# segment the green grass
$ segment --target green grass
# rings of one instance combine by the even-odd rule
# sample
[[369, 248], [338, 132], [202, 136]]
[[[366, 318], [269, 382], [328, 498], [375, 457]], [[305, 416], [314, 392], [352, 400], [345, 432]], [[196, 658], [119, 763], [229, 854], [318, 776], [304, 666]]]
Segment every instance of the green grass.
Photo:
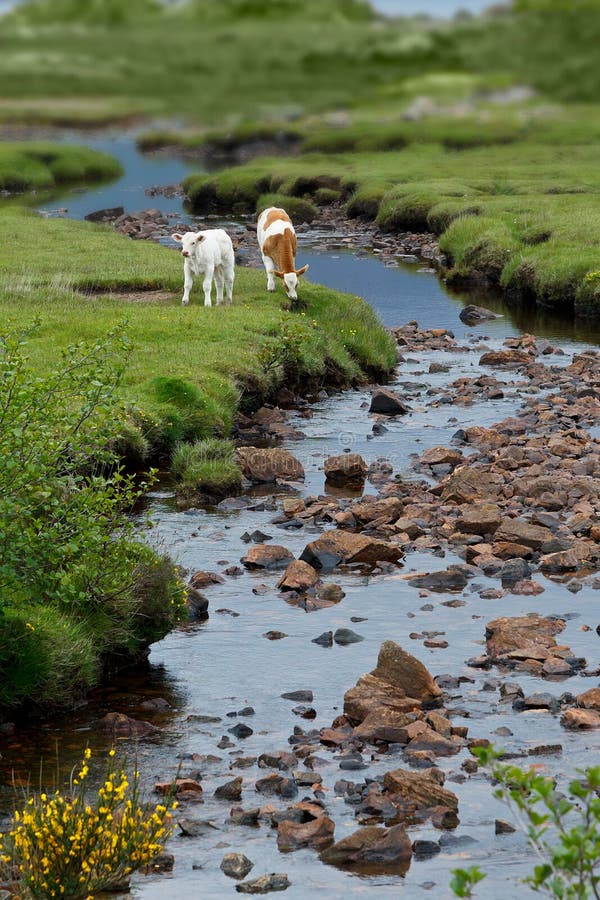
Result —
[[[251, 210], [264, 190], [278, 190], [284, 206], [304, 191], [304, 198], [316, 202], [318, 186], [329, 180], [346, 197], [348, 213], [376, 219], [382, 230], [396, 231], [429, 229], [440, 235], [440, 247], [449, 257], [453, 267], [449, 278], [464, 279], [475, 272], [502, 286], [510, 296], [581, 316], [600, 316], [599, 298], [596, 283], [585, 279], [588, 273], [600, 269], [600, 151], [595, 143], [549, 145], [532, 141], [509, 146], [498, 146], [457, 151], [435, 144], [410, 145], [403, 151], [336, 154], [308, 154], [296, 157], [263, 159], [207, 176], [190, 176], [186, 183], [192, 205], [197, 210], [226, 209], [233, 202]], [[243, 200], [237, 190], [243, 184]]]
[[120, 164], [108, 154], [79, 146], [38, 141], [30, 142], [0, 143], [0, 190], [15, 192], [49, 190], [60, 184], [89, 182], [116, 177], [123, 173]]
[[201, 495], [208, 495], [211, 499], [218, 500], [239, 493], [242, 484], [241, 471], [235, 460], [234, 447], [228, 440], [212, 439], [179, 444], [174, 449], [171, 462], [171, 469], [177, 480], [177, 493], [180, 501], [194, 502]]
[[[273, 393], [285, 378], [282, 368], [263, 365], [260, 350], [279, 342], [283, 319], [302, 323], [297, 376], [299, 384], [332, 382], [348, 383], [368, 376], [383, 377], [396, 363], [393, 342], [368, 305], [358, 298], [303, 281], [302, 299], [308, 304], [303, 315], [283, 312], [286, 301], [283, 291], [267, 294], [264, 273], [247, 269], [237, 270], [233, 307], [205, 309], [196, 283], [189, 307], [180, 306], [183, 275], [180, 254], [146, 242], [131, 242], [108, 227], [66, 220], [44, 220], [18, 207], [7, 207], [0, 213], [0, 239], [4, 250], [0, 259], [0, 313], [4, 324], [18, 326], [41, 317], [41, 325], [28, 348], [34, 365], [47, 369], [53, 365], [61, 348], [76, 341], [95, 338], [125, 319], [135, 349], [120, 390], [133, 409], [133, 419], [142, 434], [135, 430], [123, 440], [137, 458], [143, 452], [169, 454], [177, 442], [229, 434], [235, 409], [256, 405]], [[143, 291], [163, 291], [160, 301], [145, 300]], [[23, 247], [35, 247], [35, 253], [23, 254]]]

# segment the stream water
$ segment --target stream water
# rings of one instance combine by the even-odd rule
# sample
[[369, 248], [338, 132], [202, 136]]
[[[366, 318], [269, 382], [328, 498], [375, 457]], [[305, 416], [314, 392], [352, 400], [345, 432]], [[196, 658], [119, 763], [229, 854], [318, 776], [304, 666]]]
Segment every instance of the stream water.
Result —
[[[267, 824], [254, 829], [229, 824], [230, 803], [213, 799], [214, 788], [239, 774], [244, 778], [243, 808], [263, 804], [253, 782], [268, 770], [234, 767], [238, 758], [289, 747], [288, 738], [296, 724], [308, 729], [329, 726], [342, 709], [344, 692], [375, 665], [381, 641], [390, 637], [421, 659], [434, 675], [468, 676], [448, 704], [462, 710], [452, 723], [468, 725], [470, 737], [490, 738], [515, 751], [541, 744], [562, 744], [563, 753], [534, 759], [546, 773], [561, 774], [598, 760], [600, 734], [566, 732], [549, 712], [516, 713], [499, 699], [496, 674], [468, 668], [464, 661], [480, 652], [487, 620], [534, 610], [568, 617], [562, 640], [593, 666], [597, 663], [598, 594], [587, 584], [575, 597], [565, 584], [538, 576], [546, 591], [541, 597], [508, 596], [499, 600], [482, 600], [476, 591], [499, 582], [480, 577], [462, 593], [463, 607], [446, 606], [448, 596], [435, 594], [425, 600], [399, 575], [445, 568], [458, 558], [415, 552], [396, 575], [335, 575], [347, 595], [337, 606], [309, 614], [278, 597], [275, 575], [246, 572], [207, 589], [211, 613], [207, 622], [178, 629], [152, 648], [147, 667], [120, 676], [69, 717], [20, 727], [3, 741], [0, 777], [5, 784], [38, 783], [41, 758], [47, 781], [57, 758], [67, 771], [86, 744], [102, 753], [109, 742], [97, 725], [106, 711], [117, 711], [158, 724], [163, 732], [150, 741], [122, 741], [124, 752], [136, 756], [146, 784], [171, 779], [180, 764], [182, 774], [202, 775], [205, 803], [186, 809], [185, 816], [211, 821], [216, 830], [198, 838], [174, 836], [167, 847], [176, 856], [173, 874], [134, 878], [131, 894], [142, 899], [233, 897], [235, 884], [218, 869], [224, 852], [244, 852], [255, 864], [250, 878], [269, 872], [286, 872], [292, 883], [285, 896], [301, 900], [321, 891], [324, 897], [449, 897], [450, 870], [477, 862], [489, 875], [476, 894], [485, 900], [530, 893], [515, 881], [535, 865], [521, 833], [494, 836], [494, 819], [510, 818], [482, 774], [465, 780], [459, 765], [468, 753], [439, 762], [459, 799], [460, 826], [453, 832], [439, 832], [427, 825], [411, 828], [411, 836], [440, 840], [442, 852], [424, 861], [413, 860], [406, 876], [359, 876], [323, 865], [311, 849], [282, 855]], [[519, 410], [522, 397], [508, 387], [503, 398], [462, 407], [435, 405], [427, 390], [476, 373], [482, 344], [497, 348], [505, 337], [528, 329], [561, 344], [566, 365], [574, 351], [599, 338], [587, 328], [525, 312], [514, 313], [497, 301], [489, 302], [504, 316], [473, 330], [457, 317], [467, 298], [449, 294], [435, 276], [419, 265], [385, 264], [373, 255], [357, 256], [338, 250], [321, 253], [310, 231], [300, 238], [302, 263], [311, 262], [311, 279], [364, 296], [387, 326], [415, 319], [423, 326], [450, 327], [466, 349], [459, 354], [424, 353], [398, 367], [397, 389], [410, 397], [411, 415], [390, 422], [386, 433], [375, 437], [367, 410], [368, 388], [343, 392], [311, 405], [309, 419], [299, 411], [289, 420], [307, 436], [287, 446], [306, 466], [306, 483], [284, 489], [248, 491], [244, 509], [178, 511], [168, 488], [150, 494], [147, 501], [154, 525], [147, 535], [191, 572], [201, 569], [218, 572], [238, 563], [247, 546], [241, 536], [258, 528], [298, 556], [314, 534], [310, 527], [288, 531], [271, 522], [283, 496], [324, 494], [323, 459], [350, 446], [370, 463], [382, 456], [408, 478], [413, 454], [450, 441], [455, 431], [473, 424], [489, 426]], [[130, 137], [89, 141], [121, 156], [128, 172], [119, 183], [54, 199], [76, 218], [102, 206], [124, 205], [129, 212], [153, 205], [181, 217], [181, 200], [144, 196], [145, 187], [180, 180], [186, 163], [139, 156]], [[402, 764], [401, 758], [375, 755], [364, 772], [342, 772], [328, 750], [319, 753], [328, 809], [336, 824], [336, 840], [356, 829], [353, 809], [332, 790], [337, 779], [373, 777]], [[580, 692], [594, 685], [580, 675], [556, 684], [522, 674], [510, 676], [526, 691]], [[282, 692], [312, 689], [317, 718], [308, 723], [292, 714], [293, 703], [281, 698]], [[365, 638], [361, 643], [325, 648], [311, 641], [323, 632], [349, 626]], [[223, 750], [217, 746], [230, 727], [241, 721], [251, 726], [254, 734]], [[444, 633], [449, 648], [430, 650], [408, 634], [433, 629]], [[167, 711], [149, 713], [141, 704], [157, 696], [169, 702]], [[428, 373], [431, 362], [448, 364], [450, 372]], [[265, 631], [284, 631], [284, 640], [265, 640]], [[242, 718], [234, 714], [251, 705], [255, 714]], [[506, 726], [512, 734], [498, 739], [495, 730]], [[221, 721], [200, 722], [206, 715]]]

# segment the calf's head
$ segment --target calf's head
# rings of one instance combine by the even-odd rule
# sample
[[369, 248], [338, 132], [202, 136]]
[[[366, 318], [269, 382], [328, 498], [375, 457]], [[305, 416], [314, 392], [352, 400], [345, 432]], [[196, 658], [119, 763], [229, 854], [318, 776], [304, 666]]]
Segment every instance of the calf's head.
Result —
[[178, 233], [172, 234], [173, 239], [182, 245], [181, 253], [184, 257], [188, 257], [192, 256], [195, 249], [204, 239], [205, 235], [201, 232], [186, 232], [184, 235]]
[[278, 277], [282, 279], [288, 298], [292, 300], [297, 300], [297, 289], [299, 278], [302, 275], [308, 270], [309, 266], [308, 263], [302, 267], [292, 272], [286, 273], [279, 271], [275, 271], [274, 274]]

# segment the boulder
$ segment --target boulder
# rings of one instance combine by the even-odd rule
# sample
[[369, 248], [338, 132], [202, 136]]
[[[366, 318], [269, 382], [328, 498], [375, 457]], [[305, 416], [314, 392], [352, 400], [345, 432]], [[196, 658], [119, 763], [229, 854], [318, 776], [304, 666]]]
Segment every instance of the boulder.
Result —
[[235, 879], [242, 879], [250, 872], [254, 865], [244, 854], [238, 853], [226, 853], [221, 862], [220, 867], [224, 874]]
[[600, 728], [600, 713], [594, 709], [583, 709], [573, 708], [565, 711], [561, 719], [561, 724], [566, 728], [570, 730], [589, 729]]
[[364, 480], [366, 476], [368, 467], [360, 454], [354, 453], [345, 453], [340, 455], [329, 457], [325, 460], [324, 465], [325, 476], [327, 480], [335, 482], [360, 481]]
[[407, 579], [412, 586], [440, 593], [451, 592], [460, 592], [465, 588], [468, 582], [468, 576], [463, 568], [459, 566], [452, 566], [445, 570], [415, 576]]
[[278, 481], [301, 480], [305, 478], [304, 467], [290, 452], [276, 448], [237, 447], [236, 452], [236, 458], [244, 476], [251, 481], [257, 483], [268, 483]]
[[309, 847], [321, 851], [332, 843], [335, 829], [335, 825], [332, 819], [324, 814], [307, 822], [280, 821], [278, 825], [277, 844], [280, 851], [285, 852], [292, 851], [304, 847]]
[[104, 731], [110, 732], [115, 737], [143, 737], [152, 734], [157, 734], [161, 731], [158, 727], [146, 721], [133, 719], [122, 713], [109, 712], [100, 720], [100, 724]]
[[236, 891], [241, 893], [250, 894], [263, 894], [275, 891], [282, 891], [287, 889], [291, 883], [287, 875], [280, 873], [271, 873], [249, 881], [236, 885]]
[[495, 504], [484, 502], [476, 503], [462, 511], [461, 516], [456, 525], [457, 529], [463, 533], [483, 535], [494, 533], [501, 523], [502, 517], [499, 507]]
[[315, 569], [332, 568], [341, 563], [363, 563], [369, 565], [374, 565], [379, 562], [384, 561], [396, 563], [403, 555], [401, 549], [396, 545], [365, 536], [336, 529], [325, 533], [320, 537], [307, 545], [301, 555], [300, 559], [312, 565]]
[[278, 545], [257, 544], [250, 548], [245, 556], [240, 560], [247, 569], [270, 569], [281, 568], [289, 564], [294, 558], [292, 553], [285, 547]]
[[460, 320], [469, 326], [478, 324], [481, 322], [501, 317], [496, 313], [486, 308], [472, 304], [469, 304], [462, 309], [459, 315]]
[[510, 368], [515, 368], [532, 363], [532, 358], [528, 353], [515, 349], [509, 350], [489, 351], [483, 354], [479, 360], [479, 365]]
[[375, 826], [366, 826], [334, 844], [323, 852], [320, 858], [325, 863], [350, 869], [355, 868], [373, 873], [403, 874], [409, 868], [412, 852], [411, 842], [403, 825], [396, 825], [390, 828]]
[[498, 495], [505, 481], [500, 474], [470, 467], [465, 465], [459, 467], [441, 483], [441, 496], [443, 501], [461, 504], [468, 503], [478, 500], [488, 500]]
[[529, 615], [521, 617], [505, 617], [490, 621], [486, 627], [486, 638], [488, 655], [493, 659], [503, 658], [518, 651], [518, 658], [531, 658], [543, 660], [555, 654], [551, 652], [557, 646], [554, 636], [564, 630], [565, 625], [564, 621], [545, 618], [537, 615]]
[[434, 705], [443, 693], [423, 664], [393, 641], [388, 640], [383, 643], [380, 649], [377, 666], [372, 672], [361, 676], [355, 686], [346, 692], [344, 699], [344, 714], [355, 724], [359, 724], [371, 713], [381, 707], [388, 707], [400, 713], [410, 712], [421, 707], [422, 703]]
[[384, 785], [388, 792], [418, 809], [425, 809], [438, 806], [442, 806], [454, 810], [458, 810], [458, 799], [455, 794], [442, 786], [433, 778], [422, 772], [401, 769], [397, 769], [384, 774]]
[[592, 709], [600, 711], [600, 687], [592, 688], [576, 696], [576, 702], [578, 707], [586, 709]]
[[464, 460], [462, 452], [458, 450], [446, 448], [441, 446], [431, 448], [424, 452], [420, 459], [421, 464], [430, 466], [445, 465], [450, 465], [455, 466]]
[[410, 408], [397, 393], [385, 388], [378, 387], [373, 391], [370, 408], [369, 412], [384, 415], [393, 416], [407, 414], [410, 410]]
[[352, 515], [356, 521], [362, 524], [370, 523], [375, 520], [382, 520], [395, 521], [401, 514], [403, 509], [403, 505], [402, 501], [394, 497], [378, 499], [369, 498], [353, 504], [350, 508]]
[[302, 560], [294, 560], [287, 568], [277, 585], [280, 590], [285, 591], [296, 591], [300, 593], [304, 593], [317, 584], [320, 579], [315, 569], [310, 565]]
[[500, 542], [508, 542], [522, 545], [534, 549], [540, 549], [545, 542], [551, 540], [553, 537], [552, 531], [544, 526], [536, 525], [519, 518], [504, 518], [495, 533], [495, 541]]

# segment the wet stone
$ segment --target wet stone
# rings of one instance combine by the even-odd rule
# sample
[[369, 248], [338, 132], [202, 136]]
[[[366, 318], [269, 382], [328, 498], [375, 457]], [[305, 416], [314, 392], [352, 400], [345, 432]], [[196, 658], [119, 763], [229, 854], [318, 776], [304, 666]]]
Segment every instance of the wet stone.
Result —
[[336, 644], [344, 646], [363, 641], [364, 637], [350, 629], [344, 628], [338, 628], [333, 635], [333, 640]]
[[313, 692], [310, 690], [298, 690], [295, 691], [284, 693], [280, 696], [284, 699], [293, 701], [298, 702], [307, 702], [309, 703], [313, 701]]
[[233, 728], [228, 729], [229, 733], [233, 734], [236, 738], [241, 739], [247, 738], [253, 734], [253, 729], [243, 723], [237, 723]]
[[215, 798], [231, 801], [237, 801], [241, 800], [243, 779], [240, 775], [234, 779], [216, 788], [214, 794]]
[[287, 889], [292, 884], [286, 874], [272, 873], [249, 881], [236, 885], [236, 891], [241, 893], [252, 894], [263, 894], [275, 891], [282, 891]]
[[312, 639], [311, 642], [319, 645], [325, 647], [333, 647], [333, 631], [328, 631], [324, 632], [316, 638]]
[[242, 879], [250, 872], [254, 865], [244, 854], [238, 853], [227, 853], [223, 858], [220, 867], [224, 874], [235, 879]]

